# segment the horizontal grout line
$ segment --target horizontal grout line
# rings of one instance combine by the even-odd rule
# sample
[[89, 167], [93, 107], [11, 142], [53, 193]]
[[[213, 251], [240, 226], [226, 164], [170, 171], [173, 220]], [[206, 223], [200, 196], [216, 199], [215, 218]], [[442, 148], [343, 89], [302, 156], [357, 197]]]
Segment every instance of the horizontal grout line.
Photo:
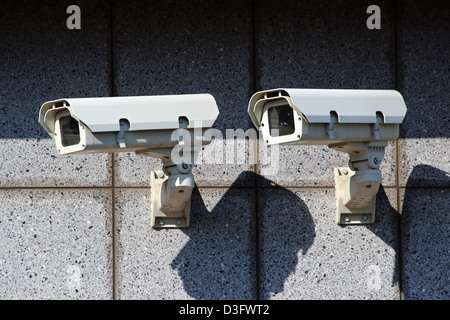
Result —
[[[123, 189], [126, 190], [149, 190], [152, 188], [149, 186], [77, 186], [57, 186], [53, 187], [43, 186], [24, 186], [22, 187], [0, 187], [0, 191], [2, 190], [6, 191], [25, 190], [49, 190], [53, 191], [62, 190], [110, 190], [114, 189], [119, 190]], [[320, 189], [327, 190], [336, 188], [333, 186], [282, 186], [279, 185], [275, 186], [195, 186], [199, 189]], [[450, 189], [450, 186], [381, 186], [385, 189], [437, 189]]]
[[400, 189], [450, 189], [450, 186], [401, 186], [397, 187]]
[[23, 186], [19, 187], [0, 187], [0, 190], [109, 190], [113, 188], [112, 186]]

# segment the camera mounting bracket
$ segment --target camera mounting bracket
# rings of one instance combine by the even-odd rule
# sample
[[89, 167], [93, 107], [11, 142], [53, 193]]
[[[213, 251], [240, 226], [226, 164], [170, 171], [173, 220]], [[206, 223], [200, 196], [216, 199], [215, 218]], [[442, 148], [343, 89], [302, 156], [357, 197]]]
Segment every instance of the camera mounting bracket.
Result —
[[187, 173], [176, 170], [186, 164], [182, 164], [177, 166], [164, 167], [163, 171], [151, 171], [151, 202], [151, 227], [176, 228], [189, 227], [190, 221], [190, 217], [191, 199], [192, 191], [195, 186], [194, 178], [190, 169]]
[[173, 149], [169, 148], [153, 149], [148, 149], [136, 152], [136, 154], [162, 159], [163, 165], [162, 170], [152, 170], [150, 182], [151, 184], [151, 226], [157, 228], [180, 228], [189, 227], [190, 223], [190, 213], [192, 192], [195, 186], [194, 177], [192, 173], [192, 166], [198, 154], [199, 148], [195, 147], [191, 147], [189, 152], [184, 151], [188, 163], [181, 162], [180, 164], [176, 164], [172, 161]]
[[192, 172], [192, 165], [185, 163], [176, 164], [171, 160], [172, 148], [166, 148], [156, 149], [152, 148], [135, 152], [138, 154], [161, 159], [163, 166], [162, 170], [152, 170], [150, 179], [151, 187], [151, 223], [152, 227], [163, 228], [177, 228], [188, 227], [190, 223], [190, 208], [192, 191], [195, 186], [195, 182]]
[[336, 223], [341, 224], [369, 224], [375, 222], [376, 198], [381, 182], [381, 173], [379, 166], [383, 159], [385, 148], [388, 144], [387, 142], [357, 142], [353, 143], [342, 143], [328, 146], [334, 150], [348, 153], [350, 157], [349, 163], [349, 167], [334, 168], [337, 212], [336, 210]]

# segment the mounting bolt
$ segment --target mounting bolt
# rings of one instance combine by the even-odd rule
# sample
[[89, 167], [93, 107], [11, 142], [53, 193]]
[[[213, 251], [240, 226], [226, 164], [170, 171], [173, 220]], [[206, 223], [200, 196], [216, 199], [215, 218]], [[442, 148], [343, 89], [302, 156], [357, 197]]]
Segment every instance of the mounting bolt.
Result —
[[181, 225], [182, 223], [182, 222], [179, 218], [176, 222], [177, 225]]
[[163, 172], [161, 172], [158, 174], [159, 178], [164, 178], [165, 176]]
[[376, 156], [374, 155], [370, 157], [369, 162], [369, 167], [376, 169], [378, 168], [380, 164], [380, 159]]
[[365, 221], [367, 221], [368, 217], [365, 215], [361, 218]]
[[348, 174], [348, 170], [347, 169], [343, 169], [342, 172], [345, 176], [346, 175]]
[[347, 216], [345, 216], [344, 220], [345, 222], [349, 222], [350, 220], [351, 219]]
[[158, 222], [160, 226], [161, 224], [161, 226], [165, 224], [163, 223], [165, 223], [163, 219], [160, 219]]

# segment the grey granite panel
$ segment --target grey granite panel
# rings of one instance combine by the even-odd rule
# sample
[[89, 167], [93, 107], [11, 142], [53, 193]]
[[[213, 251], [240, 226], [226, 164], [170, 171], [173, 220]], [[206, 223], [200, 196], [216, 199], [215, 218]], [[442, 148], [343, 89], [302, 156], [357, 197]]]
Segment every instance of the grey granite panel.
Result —
[[[220, 114], [213, 127], [220, 132], [218, 149], [224, 145], [227, 129], [241, 129], [245, 131], [251, 127], [247, 111], [248, 100], [251, 93], [250, 58], [250, 29], [250, 1], [232, 1], [216, 2], [194, 1], [114, 1], [114, 60], [116, 78], [115, 85], [116, 94], [121, 96], [211, 93], [217, 101]], [[230, 186], [244, 172], [252, 169], [252, 165], [246, 162], [242, 164], [234, 162], [228, 163], [224, 161], [219, 164], [202, 163], [196, 173], [196, 181], [199, 186]], [[130, 153], [130, 155], [119, 155], [117, 168], [120, 184], [130, 186], [147, 184], [147, 178], [136, 178], [135, 174], [148, 162]], [[254, 185], [254, 181], [240, 179], [241, 185], [246, 186]], [[144, 172], [137, 175], [144, 177], [148, 174]]]
[[256, 299], [254, 207], [254, 191], [246, 189], [220, 189], [208, 188], [194, 190], [191, 207], [191, 227], [184, 229], [153, 229], [150, 225], [150, 214], [151, 194], [149, 190], [137, 189], [120, 189], [116, 195], [117, 232], [118, 245], [117, 250], [118, 299], [129, 299]]
[[[334, 187], [335, 183], [334, 174], [334, 167], [347, 167], [350, 158], [348, 154], [330, 149], [326, 146], [293, 146], [273, 145], [260, 148], [259, 157], [260, 161], [259, 174], [268, 179], [258, 179], [259, 185], [264, 186], [269, 182], [274, 182], [279, 185], [285, 187], [321, 186]], [[395, 142], [390, 141], [386, 148], [384, 158], [380, 166], [383, 186], [396, 186], [396, 147]]]
[[[256, 35], [257, 51], [256, 70], [258, 89], [287, 88], [325, 88], [348, 89], [392, 89], [395, 83], [394, 64], [393, 14], [394, 10], [393, 4], [387, 1], [382, 1], [377, 3], [381, 10], [381, 29], [369, 30], [365, 24], [370, 15], [366, 13], [367, 9], [374, 2], [368, 1], [348, 2], [348, 1], [256, 1]], [[323, 146], [279, 146], [280, 156], [278, 173], [269, 175], [265, 172], [267, 164], [262, 163], [260, 173], [280, 185], [289, 187], [304, 186], [333, 186], [333, 167], [347, 165], [348, 156], [339, 154]], [[383, 174], [383, 184], [389, 186], [395, 185], [396, 174], [395, 161], [395, 144], [391, 143], [386, 152], [385, 162], [382, 166]], [[264, 154], [260, 153], [260, 159], [264, 159]]]
[[0, 164], [0, 187], [42, 187], [71, 186], [75, 187], [82, 186], [110, 186], [112, 182], [111, 154], [89, 154], [67, 155], [58, 155], [53, 141], [49, 139], [38, 139], [0, 139], [0, 148], [3, 152]]
[[414, 167], [422, 165], [427, 165], [449, 173], [450, 169], [450, 162], [448, 152], [450, 145], [450, 118], [449, 114], [450, 106], [450, 94], [448, 87], [450, 80], [450, 63], [448, 57], [450, 53], [450, 45], [448, 40], [450, 32], [450, 2], [441, 0], [433, 0], [425, 2], [398, 1], [398, 39], [399, 52], [398, 56], [399, 88], [405, 99], [408, 109], [407, 115], [401, 127], [402, 131], [400, 166], [400, 180], [401, 186], [409, 185], [442, 187], [449, 186], [448, 181], [443, 175], [436, 176], [433, 171], [428, 172], [424, 171], [419, 175], [411, 177]]
[[257, 67], [259, 78], [259, 88], [264, 89], [283, 87], [306, 88], [350, 88], [385, 89], [394, 88], [392, 27], [393, 9], [392, 3], [383, 0], [377, 3], [381, 10], [381, 30], [369, 30], [366, 25], [366, 21], [369, 17], [365, 10], [373, 3], [369, 1], [350, 2], [346, 1], [288, 1], [278, 2], [262, 0], [256, 2], [257, 44]]
[[[228, 187], [232, 185], [247, 186], [255, 186], [255, 181], [254, 176], [250, 174], [256, 162], [256, 152], [253, 146], [258, 142], [253, 140], [227, 138], [225, 139], [214, 139], [211, 144], [203, 147], [195, 164], [192, 170], [197, 187]], [[116, 157], [116, 162], [115, 181], [116, 185], [121, 187], [150, 186], [150, 170], [162, 170], [162, 163], [159, 159], [133, 154], [135, 153], [118, 153]]]
[[401, 139], [399, 145], [401, 150], [399, 164], [400, 180], [399, 184], [403, 187], [407, 186], [434, 187], [450, 187], [450, 138], [427, 138], [425, 139]]
[[439, 189], [407, 188], [401, 190], [402, 208], [402, 239], [402, 254], [403, 268], [402, 277], [404, 298], [408, 300], [449, 300], [450, 296], [449, 269], [450, 271], [449, 236], [450, 232], [449, 223], [450, 194], [449, 189]]
[[2, 214], [0, 218], [0, 298], [5, 300], [52, 299], [112, 299], [112, 257], [111, 192], [104, 190], [0, 190], [0, 210]]
[[3, 3], [0, 15], [1, 32], [0, 39], [2, 46], [0, 53], [0, 121], [0, 138], [49, 138], [37, 121], [40, 107], [44, 102], [59, 98], [105, 96], [109, 95], [109, 51], [108, 38], [109, 32], [108, 1], [77, 1], [81, 11], [81, 30], [69, 30], [66, 26], [66, 20], [71, 16], [65, 12], [70, 4], [53, 1], [21, 1]]
[[334, 191], [330, 189], [295, 189], [271, 188], [259, 190], [258, 198], [260, 219], [261, 271], [260, 291], [262, 299], [298, 299], [396, 299], [400, 297], [398, 279], [398, 264], [396, 255], [398, 232], [398, 214], [396, 210], [396, 191], [391, 189], [381, 190], [377, 198], [376, 222], [372, 225], [348, 226], [340, 226], [335, 223], [335, 204]]
[[39, 110], [42, 104], [47, 101], [60, 98], [102, 96], [109, 96], [109, 49], [108, 38], [109, 34], [108, 1], [77, 1], [81, 11], [81, 30], [69, 30], [66, 26], [66, 21], [70, 15], [66, 13], [67, 3], [52, 1], [11, 1], [3, 4], [0, 13], [0, 42], [2, 46], [0, 53], [0, 148], [3, 157], [0, 170], [0, 186], [63, 186], [109, 185], [111, 181], [110, 169], [111, 163], [109, 155], [64, 157], [58, 156], [54, 144], [38, 122]]
[[450, 2], [443, 0], [417, 1], [410, 1], [400, 0], [398, 4], [398, 39], [399, 53], [398, 58], [399, 86], [408, 107], [408, 112], [402, 127], [402, 138], [450, 138], [450, 120], [449, 109], [450, 94], [448, 87], [450, 80], [449, 65], [450, 45], [448, 40], [450, 31]]

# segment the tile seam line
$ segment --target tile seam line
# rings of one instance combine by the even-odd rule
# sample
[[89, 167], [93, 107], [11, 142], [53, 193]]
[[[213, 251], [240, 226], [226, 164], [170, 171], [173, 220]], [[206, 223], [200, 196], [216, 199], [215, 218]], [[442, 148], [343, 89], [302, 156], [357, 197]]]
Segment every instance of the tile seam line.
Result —
[[117, 300], [117, 256], [116, 251], [117, 247], [116, 226], [116, 194], [117, 190], [115, 186], [115, 165], [116, 167], [115, 160], [115, 155], [113, 152], [112, 157], [112, 169], [111, 167], [112, 175], [112, 187], [110, 188], [111, 192], [111, 217], [112, 253], [111, 252], [112, 258], [112, 300]]
[[[255, 254], [255, 296], [256, 300], [261, 300], [261, 257], [260, 253], [261, 249], [260, 234], [261, 233], [260, 226], [259, 199], [258, 176], [260, 159], [259, 158], [259, 143], [253, 144], [254, 162], [255, 162], [252, 168], [255, 174], [253, 187], [255, 200], [254, 207], [255, 228], [254, 232], [255, 242], [254, 256]], [[250, 1], [250, 86], [252, 90], [252, 93], [256, 92], [257, 84], [256, 61], [257, 51], [256, 12], [256, 5], [255, 0]]]
[[[118, 190], [151, 190], [151, 187], [131, 186], [122, 186], [94, 187], [84, 187], [76, 186], [58, 187], [36, 186], [23, 186], [19, 187], [0, 187], [0, 191], [25, 191], [30, 190], [53, 191], [76, 190], [83, 190], [87, 191], [92, 190], [109, 190], [113, 189]], [[221, 189], [225, 190], [232, 189], [294, 189], [317, 190], [326, 190], [335, 189], [334, 187], [302, 186], [232, 186], [198, 186], [197, 189]], [[384, 189], [404, 190], [405, 189], [416, 189], [445, 190], [450, 189], [450, 186], [383, 186]]]
[[[402, 267], [403, 269], [402, 246], [402, 211], [400, 191], [401, 179], [400, 173], [401, 157], [401, 153], [399, 139], [396, 139], [396, 151], [395, 155], [396, 169], [396, 184], [397, 216], [397, 224], [398, 239], [397, 243], [398, 259], [398, 272], [399, 300], [404, 300], [403, 275]], [[393, 54], [394, 64], [394, 84], [395, 90], [400, 91], [401, 84], [400, 80], [399, 69], [399, 23], [398, 19], [399, 15], [398, 10], [399, 5], [398, 0], [393, 0], [393, 32], [394, 50]]]
[[[112, 300], [118, 300], [117, 289], [118, 275], [117, 266], [117, 249], [116, 220], [116, 159], [117, 157], [115, 153], [111, 153], [111, 187], [107, 189], [111, 190], [111, 238], [112, 250], [111, 254], [112, 280], [111, 288], [112, 292]], [[109, 0], [109, 32], [108, 36], [109, 44], [109, 89], [111, 97], [116, 96], [115, 78], [114, 55], [114, 21], [113, 0]]]
[[106, 186], [104, 187], [100, 186], [96, 187], [80, 186], [66, 186], [68, 187], [60, 186], [62, 187], [55, 186], [57, 187], [49, 186], [21, 186], [19, 187], [0, 187], [0, 190], [5, 191], [10, 191], [31, 190], [53, 191], [74, 190], [108, 190], [112, 189], [112, 186]]

